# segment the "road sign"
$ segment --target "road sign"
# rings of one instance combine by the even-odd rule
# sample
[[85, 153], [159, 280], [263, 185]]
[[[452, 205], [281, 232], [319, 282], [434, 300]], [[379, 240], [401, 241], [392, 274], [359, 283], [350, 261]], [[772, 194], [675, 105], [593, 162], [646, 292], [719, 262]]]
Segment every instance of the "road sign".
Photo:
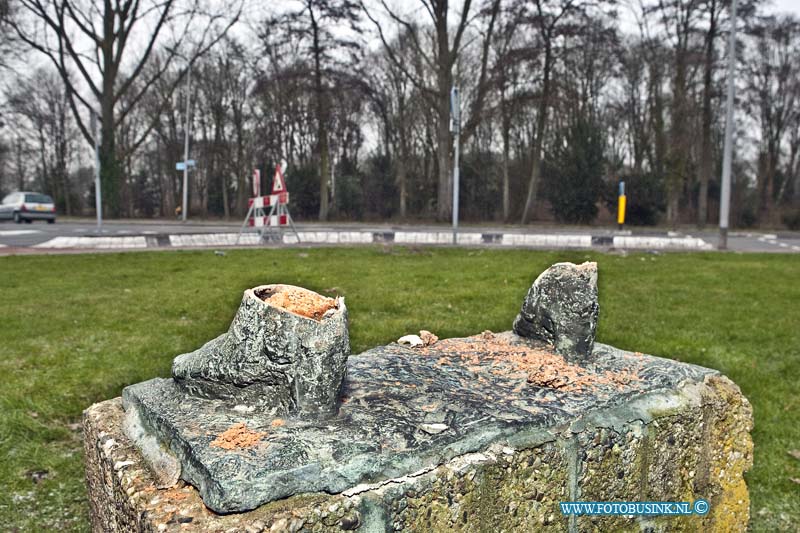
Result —
[[196, 166], [196, 161], [194, 160], [189, 160], [185, 162], [181, 161], [176, 163], [176, 170], [181, 171], [185, 170], [188, 164], [189, 169], [190, 168]]
[[286, 191], [286, 187], [285, 180], [283, 174], [282, 165], [279, 163], [276, 167], [274, 176], [273, 180], [273, 184], [272, 193], [274, 194], [284, 192]]
[[450, 128], [451, 132], [457, 135], [460, 133], [461, 121], [460, 113], [461, 115], [459, 89], [454, 85], [451, 90], [450, 99], [450, 109], [451, 113]]

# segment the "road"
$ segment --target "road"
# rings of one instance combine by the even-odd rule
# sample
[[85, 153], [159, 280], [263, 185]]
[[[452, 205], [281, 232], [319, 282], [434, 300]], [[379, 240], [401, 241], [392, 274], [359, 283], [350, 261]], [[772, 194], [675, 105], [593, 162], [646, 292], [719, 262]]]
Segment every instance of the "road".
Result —
[[[138, 248], [217, 247], [233, 244], [241, 226], [236, 223], [214, 222], [187, 222], [156, 220], [123, 220], [106, 221], [99, 232], [92, 219], [62, 219], [52, 225], [41, 222], [29, 224], [0, 223], [0, 254], [20, 253], [85, 250], [100, 248]], [[537, 248], [605, 248], [707, 250], [717, 248], [718, 234], [716, 230], [696, 231], [688, 229], [680, 233], [667, 232], [662, 229], [647, 228], [621, 232], [608, 228], [581, 227], [480, 225], [460, 227], [459, 242], [463, 244], [513, 246]], [[403, 225], [356, 223], [301, 223], [297, 225], [303, 243], [314, 244], [393, 242], [407, 244], [442, 244], [451, 242], [450, 227], [443, 225]], [[733, 252], [800, 253], [800, 232], [732, 232], [729, 238], [729, 247]], [[254, 243], [255, 235], [251, 234], [238, 244]]]

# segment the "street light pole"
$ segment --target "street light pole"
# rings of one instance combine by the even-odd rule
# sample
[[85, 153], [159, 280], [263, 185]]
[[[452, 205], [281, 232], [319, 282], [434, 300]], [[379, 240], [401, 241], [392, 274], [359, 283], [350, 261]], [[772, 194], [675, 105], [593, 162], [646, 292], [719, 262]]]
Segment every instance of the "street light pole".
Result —
[[191, 125], [190, 118], [191, 90], [191, 60], [188, 66], [186, 96], [186, 109], [184, 133], [185, 134], [184, 145], [184, 157], [183, 180], [182, 203], [182, 221], [187, 221], [188, 187], [188, 170], [190, 129]]
[[728, 72], [726, 106], [726, 121], [724, 145], [721, 192], [720, 199], [720, 216], [719, 225], [720, 229], [719, 250], [727, 250], [731, 188], [731, 175], [733, 132], [734, 127], [733, 116], [735, 81], [735, 45], [737, 0], [732, 0], [731, 11], [731, 27], [729, 31], [728, 48]]

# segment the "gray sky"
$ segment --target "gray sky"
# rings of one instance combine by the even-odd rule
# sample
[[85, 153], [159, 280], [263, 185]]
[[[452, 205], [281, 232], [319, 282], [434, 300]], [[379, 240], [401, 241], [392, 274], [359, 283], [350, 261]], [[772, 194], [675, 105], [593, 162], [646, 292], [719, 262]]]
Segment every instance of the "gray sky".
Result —
[[795, 14], [800, 15], [800, 0], [773, 0], [771, 9], [768, 10], [774, 12], [790, 12]]

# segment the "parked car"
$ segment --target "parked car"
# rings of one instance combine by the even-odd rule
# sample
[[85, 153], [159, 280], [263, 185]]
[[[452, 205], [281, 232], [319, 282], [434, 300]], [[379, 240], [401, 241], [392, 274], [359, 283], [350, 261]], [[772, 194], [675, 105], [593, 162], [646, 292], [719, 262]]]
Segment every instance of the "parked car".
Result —
[[53, 199], [49, 196], [44, 194], [32, 192], [13, 192], [3, 198], [0, 208], [0, 219], [12, 219], [17, 223], [25, 222], [30, 223], [34, 220], [45, 220], [51, 224], [56, 222], [56, 211]]

